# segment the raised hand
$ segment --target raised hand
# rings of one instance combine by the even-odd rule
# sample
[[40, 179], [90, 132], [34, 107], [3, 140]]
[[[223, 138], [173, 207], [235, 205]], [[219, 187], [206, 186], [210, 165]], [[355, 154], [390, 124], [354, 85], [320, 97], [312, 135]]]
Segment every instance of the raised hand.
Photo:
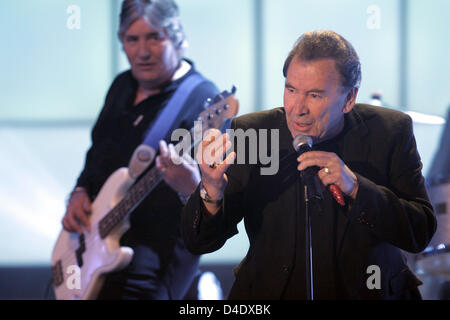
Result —
[[201, 179], [198, 167], [194, 160], [186, 152], [181, 158], [178, 154], [172, 144], [167, 145], [165, 141], [160, 141], [160, 154], [156, 159], [156, 166], [163, 174], [164, 181], [173, 189], [185, 197], [189, 197], [198, 185]]
[[[218, 200], [222, 199], [225, 188], [228, 182], [228, 179], [225, 173], [228, 168], [234, 161], [236, 157], [235, 151], [230, 153], [223, 159], [232, 146], [229, 135], [227, 134], [222, 134], [218, 129], [211, 129], [203, 140], [197, 153], [196, 158], [200, 168], [202, 177], [202, 183], [208, 194], [211, 199]], [[208, 211], [213, 215], [218, 209], [218, 205], [208, 203], [207, 206]]]

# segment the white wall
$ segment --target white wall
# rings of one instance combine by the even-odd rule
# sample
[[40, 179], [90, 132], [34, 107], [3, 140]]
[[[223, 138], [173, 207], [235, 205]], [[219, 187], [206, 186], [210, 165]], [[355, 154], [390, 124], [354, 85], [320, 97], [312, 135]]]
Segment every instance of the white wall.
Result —
[[450, 1], [446, 0], [433, 0], [429, 1], [421, 0], [408, 1], [408, 76], [407, 80], [408, 104], [410, 109], [420, 112], [437, 115], [445, 116], [450, 105], [450, 37], [449, 33], [450, 27]]
[[[299, 36], [305, 32], [313, 30], [332, 30], [340, 34], [352, 43], [360, 58], [362, 67], [362, 83], [358, 98], [358, 102], [368, 102], [372, 91], [378, 90], [383, 92], [384, 99], [392, 105], [398, 105], [399, 101], [399, 40], [399, 0], [380, 0], [376, 1], [366, 0], [319, 0], [315, 1], [301, 0], [265, 0], [266, 5], [264, 9], [264, 61], [264, 106], [269, 107], [275, 107], [282, 106], [284, 80], [282, 73], [284, 61]], [[377, 24], [370, 24], [373, 14], [368, 14], [367, 9], [375, 3], [380, 12], [379, 29], [369, 29], [368, 24], [375, 27]]]
[[[94, 1], [84, 0], [41, 0], [37, 1], [21, 0], [3, 0], [0, 4], [0, 20], [2, 24], [0, 31], [2, 46], [0, 53], [0, 86], [2, 93], [0, 99], [0, 119], [24, 120], [75, 119], [90, 119], [96, 116], [112, 77], [111, 22], [110, 0], [98, 0]], [[67, 9], [74, 3], [81, 9], [81, 29], [69, 29], [66, 25], [72, 14], [68, 14]]]
[[0, 240], [0, 265], [17, 264], [49, 264], [51, 251], [61, 228], [60, 222], [64, 213], [66, 196], [75, 183], [75, 178], [79, 173], [84, 160], [84, 153], [89, 144], [89, 128], [84, 126], [67, 128], [63, 126], [46, 128], [42, 127], [0, 127], [0, 149], [3, 150], [0, 160]]

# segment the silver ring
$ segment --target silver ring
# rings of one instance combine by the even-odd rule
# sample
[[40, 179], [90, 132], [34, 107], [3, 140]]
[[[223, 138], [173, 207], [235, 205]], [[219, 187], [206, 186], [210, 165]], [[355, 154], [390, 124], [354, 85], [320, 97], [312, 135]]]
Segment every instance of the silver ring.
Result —
[[325, 166], [324, 171], [326, 174], [330, 174], [331, 173], [328, 167], [326, 167]]

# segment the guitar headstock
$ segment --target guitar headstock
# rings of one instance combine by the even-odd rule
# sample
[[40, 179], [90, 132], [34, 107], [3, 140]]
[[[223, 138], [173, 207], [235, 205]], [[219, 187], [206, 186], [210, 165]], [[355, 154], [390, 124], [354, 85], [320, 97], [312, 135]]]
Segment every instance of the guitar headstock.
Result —
[[200, 114], [197, 121], [202, 121], [202, 125], [203, 133], [208, 129], [215, 128], [221, 130], [223, 126], [226, 121], [233, 118], [238, 112], [239, 107], [239, 103], [235, 96], [236, 89], [233, 85], [231, 92], [225, 91], [219, 94], [213, 99], [209, 99], [205, 104], [207, 109]]

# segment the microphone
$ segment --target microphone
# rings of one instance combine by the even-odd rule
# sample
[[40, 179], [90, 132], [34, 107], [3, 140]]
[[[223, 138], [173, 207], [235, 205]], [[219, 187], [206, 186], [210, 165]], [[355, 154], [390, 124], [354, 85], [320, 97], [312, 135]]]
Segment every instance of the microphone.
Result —
[[[307, 168], [301, 172], [303, 178], [308, 189], [312, 189], [312, 196], [318, 199], [322, 200], [322, 193], [320, 189], [321, 188], [317, 188], [317, 181], [318, 179], [317, 174], [320, 168], [316, 166], [312, 166]], [[300, 134], [295, 137], [293, 141], [293, 146], [299, 156], [304, 153], [312, 150], [313, 141], [311, 137], [306, 135]], [[340, 206], [345, 206], [345, 201], [342, 192], [339, 187], [334, 184], [332, 184], [327, 187], [333, 197]]]

